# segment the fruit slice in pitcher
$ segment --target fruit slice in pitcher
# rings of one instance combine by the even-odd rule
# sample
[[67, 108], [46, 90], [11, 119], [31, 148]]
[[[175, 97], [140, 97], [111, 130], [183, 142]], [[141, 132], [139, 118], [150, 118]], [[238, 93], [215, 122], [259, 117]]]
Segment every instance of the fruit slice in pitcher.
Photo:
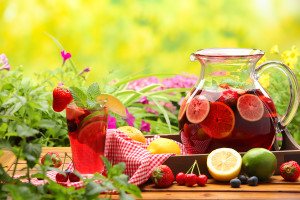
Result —
[[225, 104], [221, 102], [214, 102], [210, 104], [210, 109], [209, 113], [204, 121], [200, 123], [201, 126], [206, 134], [213, 138], [220, 139], [224, 138], [230, 135], [235, 125], [235, 117], [233, 112], [231, 108]]
[[186, 109], [186, 103], [188, 99], [189, 98], [184, 98], [181, 105], [178, 116], [178, 121], [180, 121], [183, 117], [185, 115]]
[[203, 121], [207, 116], [209, 112], [210, 108], [210, 104], [208, 100], [203, 96], [197, 95], [199, 96], [196, 96], [191, 100], [186, 109], [187, 120], [188, 119], [191, 123], [199, 123]]
[[97, 138], [102, 136], [104, 137], [106, 133], [106, 122], [102, 121], [98, 120], [100, 121], [95, 121], [91, 122], [83, 127], [80, 131], [78, 135], [78, 141], [82, 143], [85, 143], [93, 141]]
[[255, 122], [253, 121], [257, 121], [261, 119], [264, 113], [264, 106], [260, 98], [255, 95], [251, 94], [246, 94], [241, 96], [240, 96], [237, 102], [237, 108], [242, 118], [248, 121]]

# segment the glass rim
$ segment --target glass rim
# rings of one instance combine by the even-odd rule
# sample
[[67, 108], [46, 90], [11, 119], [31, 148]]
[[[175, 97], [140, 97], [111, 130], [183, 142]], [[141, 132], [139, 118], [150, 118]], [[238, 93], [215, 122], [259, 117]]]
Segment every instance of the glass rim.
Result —
[[261, 50], [257, 49], [245, 48], [208, 48], [204, 49], [200, 49], [193, 53], [194, 55], [202, 57], [214, 57], [218, 58], [223, 57], [228, 57], [232, 58], [239, 57], [248, 57], [246, 58], [252, 57], [256, 57], [265, 55], [265, 52]]

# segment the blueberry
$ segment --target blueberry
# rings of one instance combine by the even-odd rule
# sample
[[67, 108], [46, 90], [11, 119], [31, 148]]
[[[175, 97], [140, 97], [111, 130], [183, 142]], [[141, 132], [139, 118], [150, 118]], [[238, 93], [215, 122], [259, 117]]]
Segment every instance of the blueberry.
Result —
[[67, 124], [69, 132], [73, 132], [77, 130], [78, 128], [77, 124], [75, 123], [75, 119], [71, 119], [73, 120], [67, 120]]
[[249, 178], [248, 181], [248, 185], [251, 186], [257, 186], [258, 182], [258, 178], [255, 176], [253, 176]]
[[244, 175], [239, 175], [238, 178], [241, 182], [241, 184], [247, 184], [247, 177]]
[[241, 181], [238, 179], [231, 179], [230, 182], [231, 187], [234, 188], [239, 188], [241, 184]]
[[64, 171], [68, 174], [70, 174], [72, 171], [68, 169], [67, 169]]

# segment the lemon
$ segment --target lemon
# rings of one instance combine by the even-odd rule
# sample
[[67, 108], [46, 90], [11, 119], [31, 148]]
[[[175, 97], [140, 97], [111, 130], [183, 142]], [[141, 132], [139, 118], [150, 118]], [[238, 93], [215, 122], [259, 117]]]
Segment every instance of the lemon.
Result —
[[110, 111], [111, 111], [122, 116], [126, 116], [126, 111], [124, 106], [120, 100], [113, 96], [108, 94], [100, 94], [96, 99], [96, 101], [107, 100], [106, 105]]
[[119, 127], [118, 129], [123, 132], [132, 139], [140, 142], [145, 143], [146, 141], [145, 142], [145, 137], [142, 132], [138, 129], [134, 127], [130, 126], [121, 126], [123, 127]]
[[148, 145], [147, 150], [151, 152], [151, 154], [159, 154], [170, 153], [174, 153], [178, 155], [181, 155], [181, 151], [179, 145], [175, 142], [172, 140], [165, 138], [159, 138], [154, 140]]
[[262, 148], [255, 148], [251, 149], [245, 153], [242, 159], [242, 168], [245, 173], [249, 176], [254, 176], [258, 177], [258, 179], [262, 181], [266, 180], [272, 176], [274, 174], [277, 167], [277, 159], [275, 155], [270, 151], [266, 149]]
[[233, 149], [229, 148], [220, 148], [211, 152], [208, 156], [207, 160], [207, 164], [208, 170], [210, 174], [215, 180], [222, 181], [228, 181], [236, 177], [239, 173], [241, 169], [242, 163], [242, 158], [238, 152]]

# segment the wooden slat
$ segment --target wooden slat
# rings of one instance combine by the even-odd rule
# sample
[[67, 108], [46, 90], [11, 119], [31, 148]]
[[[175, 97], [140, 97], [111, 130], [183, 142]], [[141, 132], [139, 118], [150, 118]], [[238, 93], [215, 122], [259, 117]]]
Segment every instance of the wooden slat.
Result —
[[0, 157], [0, 163], [2, 163], [2, 165], [6, 171], [10, 169], [14, 163], [16, 159], [16, 158], [12, 152], [7, 150], [3, 150], [4, 154]]

